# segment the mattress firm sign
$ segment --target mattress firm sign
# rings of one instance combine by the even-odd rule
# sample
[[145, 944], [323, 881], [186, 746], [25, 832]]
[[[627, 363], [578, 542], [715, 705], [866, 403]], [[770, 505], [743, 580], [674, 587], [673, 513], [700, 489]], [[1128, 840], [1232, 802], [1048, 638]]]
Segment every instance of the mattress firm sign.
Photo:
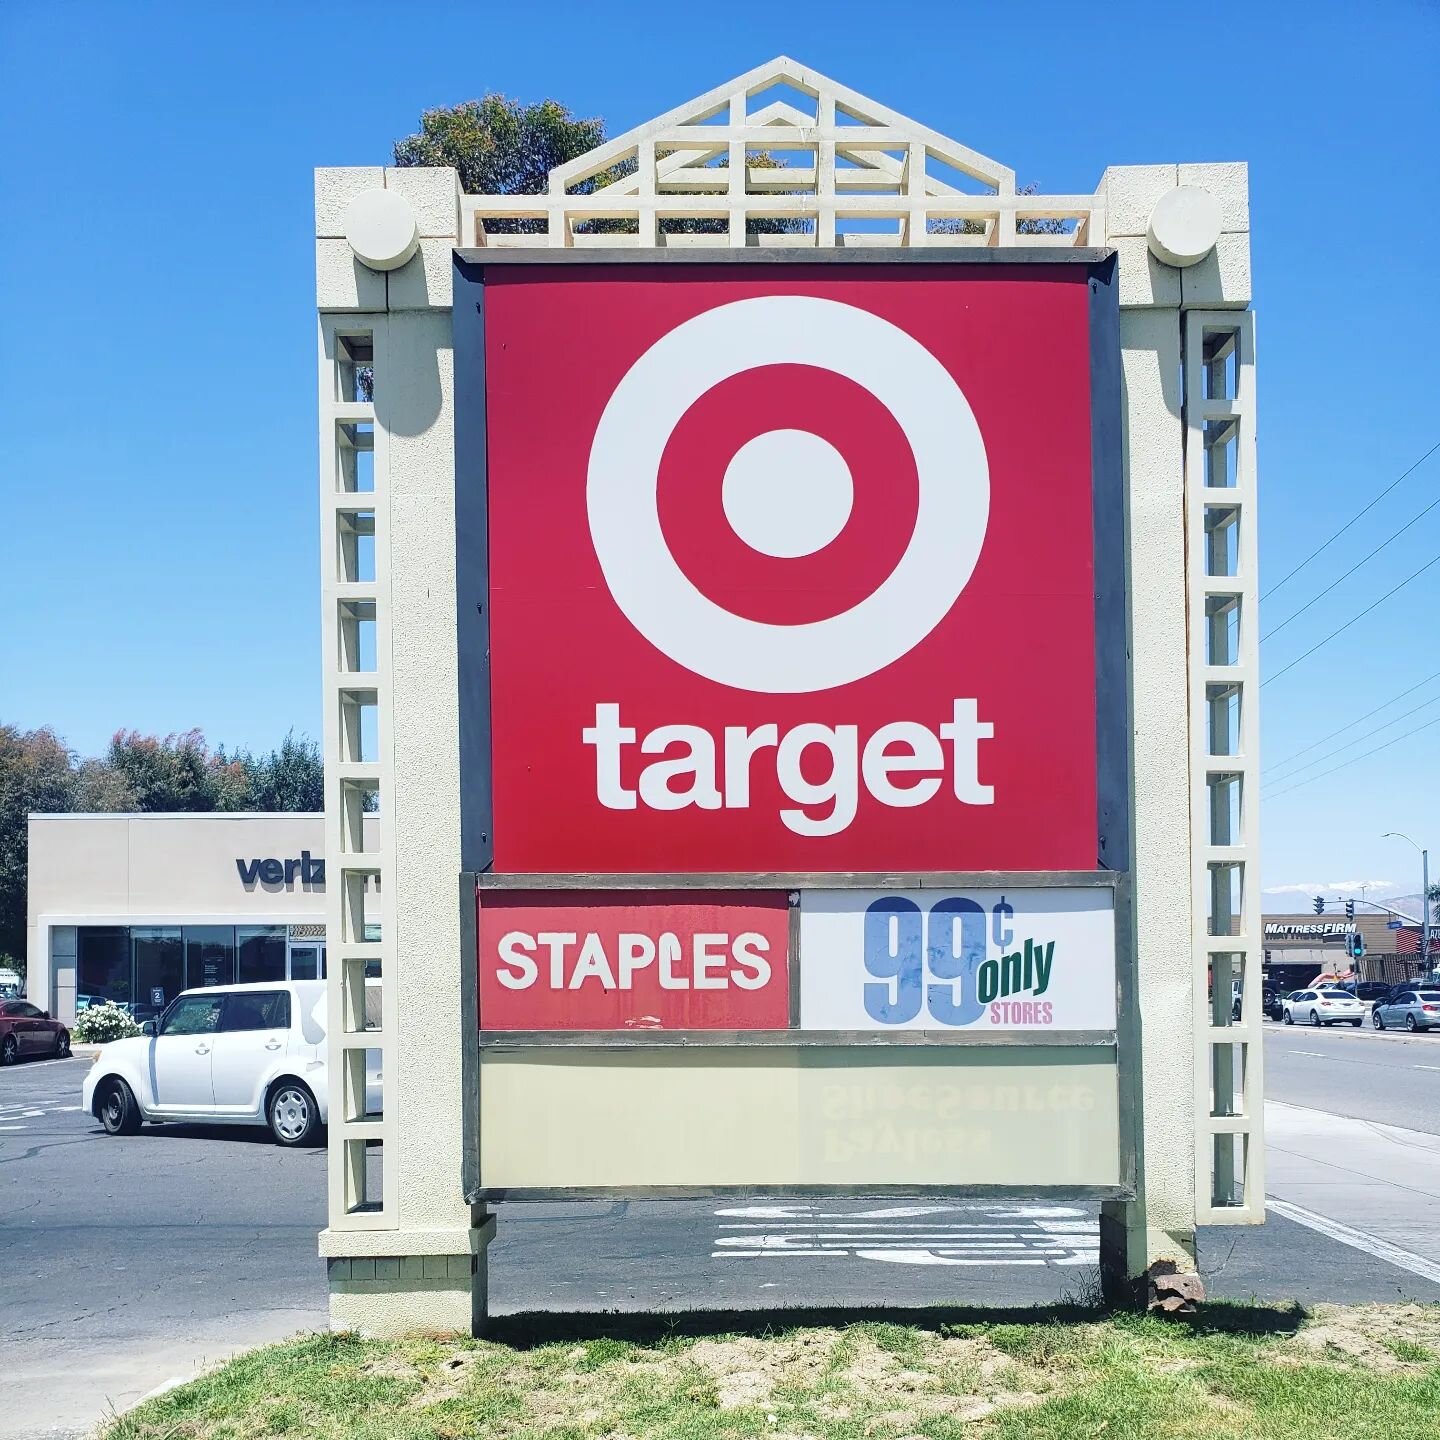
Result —
[[805, 1030], [893, 1032], [899, 1030], [1111, 1030], [1117, 1021], [1113, 895], [1108, 888], [918, 891], [844, 890], [803, 892], [800, 907], [800, 1025]]
[[[496, 873], [773, 873], [1094, 869], [1098, 858], [1096, 470], [1091, 301], [1085, 266], [926, 266], [902, 260], [882, 266], [507, 264], [483, 261], [483, 391], [463, 398], [485, 414], [483, 466], [465, 454], [470, 428], [460, 427], [459, 574], [488, 559], [488, 594], [462, 591], [461, 618], [484, 613], [488, 636], [461, 628], [462, 696], [488, 674], [489, 766], [484, 833]], [[463, 491], [484, 484], [484, 525], [469, 529]], [[457, 324], [477, 307], [457, 297]]]

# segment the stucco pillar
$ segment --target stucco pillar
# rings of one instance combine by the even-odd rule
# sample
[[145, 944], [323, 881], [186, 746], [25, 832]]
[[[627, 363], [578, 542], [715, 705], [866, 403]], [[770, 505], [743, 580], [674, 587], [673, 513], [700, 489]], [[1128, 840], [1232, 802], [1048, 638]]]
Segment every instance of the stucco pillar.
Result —
[[[373, 350], [373, 400], [364, 405], [341, 397], [340, 421], [350, 414], [373, 425], [374, 581], [359, 581], [327, 570], [326, 604], [375, 605], [375, 669], [377, 749], [373, 765], [347, 759], [337, 738], [337, 774], [376, 778], [380, 840], [355, 860], [379, 881], [381, 938], [355, 953], [375, 952], [383, 993], [383, 1117], [345, 1125], [332, 1145], [331, 1217], [319, 1248], [328, 1261], [332, 1325], [373, 1334], [477, 1330], [485, 1317], [486, 1249], [494, 1223], [463, 1200], [461, 1127], [452, 1121], [463, 1112], [461, 949], [455, 883], [460, 863], [454, 552], [454, 399], [451, 330], [451, 253], [459, 238], [457, 182], [452, 169], [317, 171], [317, 279], [322, 317], [322, 499], [330, 483], [325, 448], [326, 385], [341, 335], [353, 324]], [[356, 1206], [344, 1136], [347, 1130], [384, 1148], [379, 1200]], [[329, 792], [326, 821], [343, 835], [343, 800]], [[332, 1130], [344, 1096], [332, 1087]]]

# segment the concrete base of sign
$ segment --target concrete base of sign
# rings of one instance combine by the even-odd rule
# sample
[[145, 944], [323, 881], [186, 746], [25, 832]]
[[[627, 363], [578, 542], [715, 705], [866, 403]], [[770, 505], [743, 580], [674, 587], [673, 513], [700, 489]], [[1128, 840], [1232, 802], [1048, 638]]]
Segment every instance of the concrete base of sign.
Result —
[[353, 1331], [369, 1337], [383, 1338], [416, 1333], [478, 1334], [483, 1326], [486, 1310], [485, 1255], [455, 1255], [414, 1257], [335, 1259], [328, 1261], [331, 1330]]
[[1161, 1273], [1172, 1275], [1190, 1275], [1196, 1271], [1195, 1232], [1191, 1229], [1174, 1234], [1145, 1226], [1142, 1202], [1105, 1202], [1100, 1208], [1100, 1263], [1103, 1298], [1109, 1306], [1138, 1308], [1147, 1303], [1154, 1275]]
[[[487, 1319], [488, 1267], [487, 1250], [495, 1231], [495, 1218], [489, 1215], [468, 1231], [426, 1232], [376, 1232], [327, 1230], [321, 1234], [321, 1253], [326, 1257], [331, 1328], [379, 1338], [418, 1333], [480, 1334]], [[424, 1253], [382, 1254], [395, 1246]]]

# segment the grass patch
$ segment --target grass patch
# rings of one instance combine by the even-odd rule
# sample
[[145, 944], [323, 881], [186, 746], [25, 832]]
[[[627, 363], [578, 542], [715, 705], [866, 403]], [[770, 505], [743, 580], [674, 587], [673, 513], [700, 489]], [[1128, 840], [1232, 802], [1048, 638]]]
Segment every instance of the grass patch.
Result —
[[504, 1322], [498, 1339], [363, 1341], [351, 1335], [310, 1336], [250, 1353], [117, 1419], [102, 1431], [102, 1440], [479, 1440], [900, 1440], [1150, 1440], [1414, 1440], [1434, 1440], [1440, 1405], [1440, 1306], [1323, 1307], [1307, 1315], [1292, 1307], [1215, 1305], [1185, 1322], [1057, 1309], [1029, 1320], [922, 1311], [865, 1318], [769, 1316], [573, 1317]]

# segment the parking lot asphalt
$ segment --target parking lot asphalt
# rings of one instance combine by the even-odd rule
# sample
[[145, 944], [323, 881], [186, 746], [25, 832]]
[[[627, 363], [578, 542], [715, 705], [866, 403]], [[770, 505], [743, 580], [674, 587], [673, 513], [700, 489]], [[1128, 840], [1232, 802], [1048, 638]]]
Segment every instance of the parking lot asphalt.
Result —
[[[315, 1248], [325, 1206], [325, 1152], [280, 1150], [263, 1131], [194, 1126], [147, 1127], [136, 1137], [110, 1138], [78, 1107], [86, 1060], [26, 1063], [0, 1072], [0, 1171], [7, 1203], [0, 1215], [0, 1272], [7, 1276], [0, 1332], [0, 1435], [79, 1436], [110, 1406], [121, 1410], [155, 1387], [236, 1350], [326, 1323], [325, 1274]], [[502, 1205], [491, 1260], [492, 1311], [517, 1311], [915, 1305], [1017, 1306], [1089, 1298], [1097, 1288], [1095, 1207], [864, 1200], [756, 1200], [748, 1202], [604, 1202]], [[1200, 1262], [1212, 1297], [1313, 1301], [1440, 1300], [1440, 1284], [1374, 1246], [1336, 1237], [1365, 1218], [1343, 1211], [1367, 1180], [1363, 1163], [1338, 1179], [1314, 1166], [1346, 1158], [1346, 1133], [1337, 1125], [1334, 1157], [1309, 1155], [1292, 1197], [1269, 1187], [1288, 1213], [1273, 1212], [1265, 1227], [1202, 1230]], [[1349, 1117], [1393, 1149], [1399, 1142], [1370, 1123], [1433, 1135], [1440, 1091], [1440, 1035], [1407, 1038], [1267, 1026], [1267, 1092], [1293, 1110]], [[1430, 1216], [1436, 1200], [1401, 1188], [1390, 1192], [1403, 1217]], [[1314, 1137], [1285, 1143], [1314, 1149]]]

